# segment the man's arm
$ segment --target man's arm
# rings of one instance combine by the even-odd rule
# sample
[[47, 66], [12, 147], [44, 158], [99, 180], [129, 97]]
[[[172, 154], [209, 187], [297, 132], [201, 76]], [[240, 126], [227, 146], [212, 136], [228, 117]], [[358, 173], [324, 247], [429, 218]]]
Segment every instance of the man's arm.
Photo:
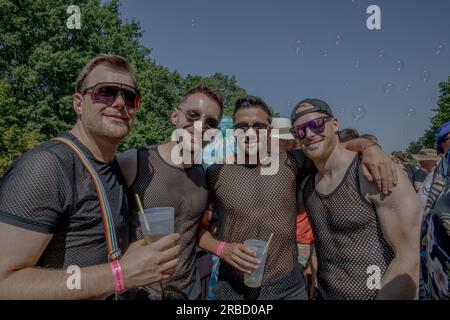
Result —
[[[53, 235], [41, 233], [17, 227], [0, 222], [0, 282], [0, 299], [88, 299], [103, 298], [115, 292], [115, 284], [110, 264], [104, 264], [80, 269], [80, 289], [69, 290], [67, 283], [72, 274], [65, 273], [68, 270], [56, 270], [34, 267], [50, 241]], [[170, 235], [149, 246], [143, 247], [141, 243], [134, 243], [120, 261], [122, 268], [125, 286], [127, 289], [154, 282], [170, 277], [162, 272], [169, 270], [175, 266], [178, 261], [175, 257], [179, 254], [179, 246], [169, 249], [179, 237], [178, 235]]]
[[392, 248], [395, 254], [394, 258], [388, 267], [381, 281], [381, 288], [377, 295], [377, 299], [414, 299], [418, 293], [419, 265], [420, 227], [422, 216], [422, 209], [417, 196], [413, 188], [408, 179], [401, 169], [397, 167], [398, 182], [397, 186], [390, 195], [386, 196], [379, 193], [370, 182], [366, 181], [362, 184], [363, 188], [368, 194], [369, 201], [374, 203], [384, 236], [386, 240]]
[[53, 235], [41, 233], [20, 228], [0, 222], [0, 264], [0, 299], [87, 299], [110, 295], [115, 292], [115, 287], [111, 269], [108, 264], [81, 269], [81, 289], [70, 290], [67, 285], [67, 281], [71, 275], [65, 272], [67, 270], [52, 270], [34, 267], [38, 260], [50, 241]]
[[375, 182], [379, 191], [383, 191], [385, 195], [391, 193], [398, 180], [396, 166], [395, 164], [389, 156], [383, 152], [379, 146], [370, 140], [362, 138], [358, 138], [342, 143], [341, 143], [346, 149], [354, 152], [362, 153], [363, 174], [367, 180]]
[[[260, 262], [256, 258], [256, 253], [252, 250], [248, 248], [243, 244], [237, 243], [225, 243], [221, 253], [220, 258], [238, 270], [243, 272], [250, 273], [257, 268]], [[205, 221], [210, 219], [212, 215], [212, 211], [205, 211], [204, 216], [201, 220], [202, 221], [198, 232], [197, 243], [200, 248], [215, 255], [220, 241], [216, 240], [208, 229], [208, 225], [205, 225]], [[206, 220], [205, 216], [210, 217]]]

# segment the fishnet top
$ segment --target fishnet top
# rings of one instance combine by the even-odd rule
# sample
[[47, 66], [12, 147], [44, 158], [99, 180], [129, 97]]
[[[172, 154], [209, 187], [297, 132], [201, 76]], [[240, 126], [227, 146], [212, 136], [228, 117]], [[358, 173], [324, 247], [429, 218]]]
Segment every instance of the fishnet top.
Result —
[[[80, 160], [68, 146], [58, 141], [47, 141], [21, 156], [9, 167], [0, 184], [0, 221], [26, 229], [53, 235], [36, 266], [60, 269], [73, 265], [84, 267], [109, 262], [104, 229], [98, 196], [91, 177]], [[123, 253], [128, 246], [129, 240], [129, 227], [127, 201], [124, 189], [124, 183], [117, 160], [107, 163], [97, 161], [88, 149], [70, 133], [66, 132], [58, 135], [74, 141], [83, 151], [92, 163], [104, 185], [111, 208], [119, 246]]]
[[[261, 165], [253, 166], [232, 164], [212, 165], [207, 171], [211, 195], [212, 210], [216, 210], [219, 216], [219, 231], [218, 240], [229, 242], [243, 243], [246, 239], [261, 239], [267, 241], [271, 233], [273, 233], [265, 268], [259, 299], [280, 299], [304, 285], [302, 273], [297, 269], [296, 223], [297, 205], [296, 199], [297, 179], [300, 173], [307, 173], [313, 165], [301, 151], [280, 154], [279, 171], [273, 175], [260, 175]], [[243, 286], [243, 274], [222, 260], [220, 265], [217, 295], [219, 299], [245, 299], [245, 290], [252, 290]]]
[[308, 213], [315, 237], [315, 242], [318, 261], [318, 289], [321, 296], [325, 299], [374, 299], [377, 293], [377, 289], [370, 289], [366, 284], [371, 273], [366, 272], [368, 267], [374, 265], [379, 267], [383, 275], [394, 256], [393, 251], [385, 239], [374, 206], [363, 197], [360, 188], [360, 168], [361, 160], [358, 154], [349, 167], [343, 179], [333, 192], [327, 195], [320, 194], [315, 188], [315, 175], [311, 175], [303, 190], [305, 207]]
[[[207, 208], [208, 198], [207, 182], [205, 172], [201, 165], [194, 165], [188, 169], [184, 169], [170, 165], [163, 160], [158, 151], [156, 145], [142, 149], [138, 149], [138, 173], [136, 179], [129, 188], [130, 195], [139, 194], [144, 208], [161, 207], [175, 207], [175, 231], [182, 236], [178, 242], [181, 247], [180, 259], [173, 275], [170, 279], [163, 281], [164, 287], [183, 289], [194, 281], [199, 281], [195, 259], [197, 233], [201, 216]], [[132, 225], [137, 231], [137, 237], [142, 239], [135, 201], [129, 200], [132, 207], [131, 214]], [[147, 287], [151, 298], [160, 299], [161, 295], [159, 283]], [[198, 298], [196, 293], [188, 292], [196, 296], [187, 297], [193, 299]]]

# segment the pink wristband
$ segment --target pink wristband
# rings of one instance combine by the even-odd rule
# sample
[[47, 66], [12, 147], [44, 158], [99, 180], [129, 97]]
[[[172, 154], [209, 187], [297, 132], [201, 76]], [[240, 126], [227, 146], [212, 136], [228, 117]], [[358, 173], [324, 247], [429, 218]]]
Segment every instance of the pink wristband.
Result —
[[114, 260], [116, 261], [111, 262], [111, 267], [114, 279], [115, 285], [115, 290], [117, 294], [120, 294], [124, 292], [125, 290], [125, 286], [124, 284], [122, 270], [120, 265], [119, 260]]
[[219, 257], [221, 257], [222, 250], [225, 244], [225, 242], [223, 241], [221, 242], [220, 242], [216, 249], [216, 255]]

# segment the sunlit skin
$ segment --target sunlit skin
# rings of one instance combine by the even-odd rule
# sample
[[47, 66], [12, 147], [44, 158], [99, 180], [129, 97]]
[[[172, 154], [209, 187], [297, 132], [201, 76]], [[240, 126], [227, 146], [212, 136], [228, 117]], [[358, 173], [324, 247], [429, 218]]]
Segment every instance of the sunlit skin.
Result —
[[[255, 106], [257, 107], [245, 108], [239, 109], [234, 116], [234, 125], [245, 124], [250, 127], [257, 123], [264, 124], [268, 126], [267, 133], [267, 137], [269, 137], [271, 132], [269, 117], [267, 113], [262, 108]], [[248, 128], [250, 129], [246, 132], [248, 135], [252, 134], [256, 134], [256, 143], [251, 143], [250, 137], [246, 137], [244, 143], [242, 147], [245, 151], [247, 161], [250, 156], [257, 155], [259, 150], [266, 141], [260, 140], [260, 137], [253, 128]]]
[[[77, 116], [77, 121], [73, 129], [70, 131], [90, 149], [98, 160], [108, 162], [113, 160], [118, 145], [130, 132], [133, 127], [136, 110], [126, 106], [122, 96], [118, 95], [116, 99], [110, 106], [102, 103], [93, 103], [90, 92], [85, 94], [75, 93], [73, 101], [73, 107]], [[115, 69], [108, 65], [99, 65], [92, 70], [85, 82], [84, 88], [89, 87], [101, 82], [115, 82], [129, 85], [135, 87], [130, 72]]]
[[[221, 110], [217, 102], [206, 95], [202, 93], [196, 93], [189, 96], [186, 101], [172, 111], [170, 122], [175, 125], [175, 129], [184, 129], [189, 133], [191, 137], [190, 141], [182, 141], [183, 150], [191, 150], [192, 155], [192, 159], [191, 163], [182, 164], [182, 166], [186, 168], [192, 166], [195, 148], [200, 146], [194, 145], [194, 124], [186, 119], [185, 112], [190, 109], [198, 111], [201, 115], [200, 121], [202, 122], [202, 137], [199, 138], [203, 140], [203, 134], [207, 129], [205, 126], [205, 119], [212, 118], [220, 122]], [[171, 152], [178, 142], [176, 141], [170, 141], [170, 142], [163, 144], [158, 147], [160, 152], [165, 160], [173, 164], [171, 157]], [[203, 147], [208, 143], [208, 141], [199, 141]], [[199, 152], [200, 156], [201, 152]]]
[[[300, 146], [307, 156], [313, 160], [327, 159], [334, 149], [337, 143], [339, 142], [337, 134], [339, 130], [339, 124], [337, 119], [333, 118], [325, 123], [325, 128], [324, 133], [316, 134], [308, 128], [306, 130], [306, 135], [304, 139], [299, 140]], [[299, 118], [294, 122], [293, 127], [300, 125], [312, 120], [322, 117], [327, 116], [323, 113], [315, 112], [303, 116]]]

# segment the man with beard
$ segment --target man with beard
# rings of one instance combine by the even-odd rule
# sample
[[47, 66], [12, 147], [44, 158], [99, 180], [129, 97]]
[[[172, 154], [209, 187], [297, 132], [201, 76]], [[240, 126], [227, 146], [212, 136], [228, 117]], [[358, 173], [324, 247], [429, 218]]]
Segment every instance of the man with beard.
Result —
[[[174, 246], [180, 235], [169, 235], [150, 245], [144, 247], [142, 240], [129, 245], [129, 223], [126, 199], [122, 177], [115, 155], [118, 145], [130, 132], [140, 100], [140, 94], [129, 63], [124, 57], [111, 55], [99, 55], [88, 63], [79, 74], [73, 98], [73, 108], [77, 116], [76, 124], [70, 131], [59, 134], [58, 138], [43, 143], [17, 159], [6, 172], [0, 185], [0, 299], [85, 299], [102, 298], [169, 277], [163, 273], [177, 266], [179, 246]], [[69, 281], [71, 276], [78, 277], [73, 282]]]
[[[201, 292], [201, 284], [195, 261], [196, 253], [196, 238], [200, 219], [207, 207], [208, 202], [208, 191], [205, 172], [201, 164], [195, 164], [196, 153], [201, 154], [201, 146], [195, 137], [194, 123], [201, 124], [201, 135], [207, 130], [217, 128], [223, 113], [223, 98], [220, 93], [206, 86], [197, 86], [189, 91], [181, 100], [180, 104], [171, 112], [171, 122], [178, 130], [182, 130], [183, 136], [181, 147], [183, 161], [179, 164], [174, 155], [178, 155], [178, 142], [174, 141], [135, 150], [128, 150], [118, 159], [131, 195], [137, 194], [141, 197], [144, 208], [163, 207], [175, 207], [175, 231], [181, 235], [179, 243], [181, 247], [180, 260], [172, 277], [162, 283], [162, 291], [159, 285], [146, 286], [150, 299], [176, 299], [176, 297], [190, 299], [199, 299]], [[133, 215], [133, 225], [138, 225], [137, 215]], [[143, 236], [139, 231], [138, 236]], [[204, 141], [203, 146], [208, 142]]]

